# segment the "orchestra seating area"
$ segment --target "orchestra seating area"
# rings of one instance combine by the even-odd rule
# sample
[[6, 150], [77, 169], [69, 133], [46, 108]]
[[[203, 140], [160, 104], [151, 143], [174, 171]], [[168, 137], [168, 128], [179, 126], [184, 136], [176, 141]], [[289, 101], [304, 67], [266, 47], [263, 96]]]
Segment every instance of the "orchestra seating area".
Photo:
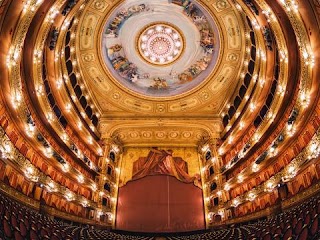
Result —
[[[222, 240], [225, 239], [261, 239], [265, 240], [278, 239], [307, 240], [311, 239], [320, 240], [320, 224], [319, 220], [320, 212], [320, 194], [291, 209], [265, 220], [261, 220], [256, 222], [236, 227], [230, 227], [223, 229], [194, 234], [169, 235], [165, 237], [170, 240], [185, 240], [216, 239]], [[64, 239], [68, 240], [113, 239], [133, 240], [136, 239], [148, 240], [157, 239], [165, 239], [147, 236], [140, 236], [116, 233], [105, 230], [91, 229], [93, 228], [75, 226], [57, 221], [19, 203], [1, 194], [0, 195], [0, 240], [5, 239], [7, 240], [12, 239], [50, 239], [55, 240]]]
[[211, 239], [227, 240], [230, 239], [244, 239], [281, 240], [320, 240], [320, 224], [319, 220], [320, 210], [320, 196], [318, 195], [295, 207], [289, 210], [272, 217], [268, 219], [249, 224], [244, 225], [237, 227], [219, 230], [202, 234], [180, 237], [170, 237], [169, 240], [176, 240], [181, 239], [188, 240]]
[[45, 239], [58, 240], [62, 239], [67, 240], [73, 240], [108, 239], [112, 240], [117, 239], [126, 240], [151, 239], [146, 237], [132, 236], [126, 236], [102, 230], [92, 230], [87, 228], [71, 225], [54, 220], [51, 218], [39, 213], [32, 209], [22, 205], [0, 193], [0, 240], [4, 239], [7, 240], [12, 239], [21, 240], [25, 239], [36, 240]]

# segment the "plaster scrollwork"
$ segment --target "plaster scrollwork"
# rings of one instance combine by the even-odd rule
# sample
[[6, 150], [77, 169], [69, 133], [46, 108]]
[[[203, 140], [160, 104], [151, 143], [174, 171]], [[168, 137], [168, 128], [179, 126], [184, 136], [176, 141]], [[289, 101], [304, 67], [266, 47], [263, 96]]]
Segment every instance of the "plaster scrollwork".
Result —
[[239, 54], [234, 53], [230, 53], [227, 57], [227, 60], [230, 61], [234, 62], [238, 61], [239, 57]]
[[166, 111], [166, 107], [165, 104], [160, 104], [160, 103], [156, 105], [156, 111], [160, 113], [162, 113]]
[[85, 53], [87, 54], [82, 54], [82, 59], [86, 62], [94, 62], [95, 61], [95, 57], [93, 53]]
[[162, 131], [158, 131], [160, 132], [155, 132], [155, 134], [156, 138], [161, 139], [165, 138], [166, 137], [166, 133]]
[[142, 137], [147, 138], [151, 138], [152, 136], [152, 132], [150, 131], [146, 131], [142, 132]]
[[92, 4], [91, 6], [95, 9], [99, 11], [104, 12], [104, 11], [109, 5], [106, 0], [95, 0]]
[[213, 2], [213, 6], [219, 11], [222, 11], [231, 7], [228, 1], [226, 0], [217, 0], [217, 2], [216, 0], [214, 4]]
[[210, 99], [211, 98], [211, 94], [207, 91], [203, 91], [200, 93], [200, 97], [202, 101], [206, 101]]
[[119, 100], [121, 98], [121, 94], [118, 92], [114, 92], [113, 95], [112, 95], [115, 100]]
[[172, 139], [174, 139], [178, 137], [179, 136], [179, 132], [175, 131], [173, 131], [169, 133], [169, 137]]
[[192, 133], [188, 131], [186, 131], [182, 133], [182, 136], [185, 138], [190, 138], [192, 135]]

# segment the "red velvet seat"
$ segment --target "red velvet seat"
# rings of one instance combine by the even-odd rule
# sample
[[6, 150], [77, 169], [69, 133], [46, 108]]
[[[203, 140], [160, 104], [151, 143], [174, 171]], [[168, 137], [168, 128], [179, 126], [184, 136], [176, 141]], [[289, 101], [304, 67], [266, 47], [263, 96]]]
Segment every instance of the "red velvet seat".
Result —
[[307, 240], [308, 238], [308, 230], [307, 225], [305, 225], [299, 235], [297, 239], [298, 240]]
[[299, 220], [295, 217], [294, 216], [290, 224], [294, 229], [296, 225], [298, 221]]
[[262, 238], [262, 240], [272, 240], [272, 237], [270, 233], [266, 233]]
[[24, 237], [26, 237], [27, 234], [27, 232], [28, 234], [27, 229], [24, 223], [21, 221], [19, 225], [20, 234]]
[[282, 221], [279, 226], [280, 226], [281, 230], [282, 228], [283, 230], [285, 225], [283, 221]]
[[0, 202], [0, 214], [1, 216], [4, 212], [4, 209], [3, 202]]
[[59, 240], [62, 239], [56, 236], [56, 235], [52, 235], [50, 238], [50, 240]]
[[301, 219], [300, 218], [294, 228], [294, 233], [297, 235], [299, 235], [302, 229], [303, 225], [303, 220]]
[[49, 235], [47, 231], [43, 228], [40, 230], [40, 234], [41, 238], [49, 238]]
[[281, 235], [282, 233], [282, 231], [280, 227], [278, 226], [275, 231], [275, 234]]
[[282, 239], [281, 235], [276, 233], [275, 235], [274, 233], [273, 240], [281, 240]]
[[7, 220], [5, 219], [3, 219], [3, 225], [4, 233], [6, 237], [11, 238], [13, 235], [11, 228]]
[[17, 219], [13, 214], [11, 217], [11, 226], [14, 228], [18, 228], [18, 224], [19, 226]]
[[312, 222], [310, 228], [310, 235], [313, 236], [319, 231], [319, 219], [317, 216]]
[[39, 238], [37, 232], [32, 229], [30, 231], [30, 239], [33, 240], [39, 240]]
[[25, 218], [20, 221], [23, 222], [27, 230], [31, 229], [30, 228], [30, 224], [28, 218]]
[[19, 231], [16, 230], [14, 233], [14, 236], [15, 240], [24, 240], [25, 238], [21, 235]]
[[10, 212], [10, 210], [8, 209], [5, 210], [4, 218], [7, 220], [9, 220], [11, 215]]
[[292, 238], [292, 229], [289, 227], [285, 232], [283, 236], [283, 239], [286, 240], [290, 238], [291, 236]]
[[311, 207], [311, 214], [310, 212], [311, 216], [312, 220], [317, 213], [317, 211], [316, 207], [312, 206]]
[[31, 224], [31, 229], [36, 232], [38, 231], [37, 225], [33, 222]]
[[304, 218], [304, 224], [305, 224], [309, 225], [311, 221], [311, 213], [310, 213], [306, 214], [306, 216]]

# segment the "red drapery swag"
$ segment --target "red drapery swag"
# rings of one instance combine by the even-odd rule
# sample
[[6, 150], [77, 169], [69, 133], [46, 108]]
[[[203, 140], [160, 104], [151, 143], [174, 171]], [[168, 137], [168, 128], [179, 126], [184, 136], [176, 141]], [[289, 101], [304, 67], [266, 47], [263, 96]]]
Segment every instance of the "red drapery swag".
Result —
[[195, 186], [201, 188], [200, 176], [197, 174], [194, 176], [189, 176], [188, 172], [187, 163], [180, 157], [172, 157], [172, 150], [165, 150], [151, 149], [147, 157], [140, 158], [136, 161], [135, 161], [133, 165], [133, 169], [132, 180], [139, 179], [149, 175], [170, 175], [175, 177], [179, 180], [186, 183], [191, 183], [193, 182]]

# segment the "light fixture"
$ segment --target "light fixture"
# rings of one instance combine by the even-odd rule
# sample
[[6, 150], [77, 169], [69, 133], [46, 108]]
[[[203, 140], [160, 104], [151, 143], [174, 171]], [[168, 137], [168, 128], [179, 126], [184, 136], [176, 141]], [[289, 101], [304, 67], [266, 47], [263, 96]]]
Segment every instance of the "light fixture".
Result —
[[27, 165], [24, 171], [25, 175], [28, 179], [29, 179], [34, 182], [37, 182], [39, 179], [39, 177], [34, 168], [32, 165], [28, 165], [28, 167]]
[[82, 174], [78, 175], [77, 179], [79, 183], [83, 183], [84, 182], [84, 178]]
[[232, 202], [232, 206], [237, 207], [240, 203], [240, 201], [236, 198], [237, 199], [233, 199]]
[[266, 182], [265, 185], [264, 191], [271, 192], [273, 191], [276, 185], [275, 185], [274, 181], [270, 180]]
[[44, 149], [44, 153], [47, 158], [51, 158], [53, 154], [53, 151], [51, 147], [47, 147]]
[[148, 62], [156, 65], [160, 65], [169, 64], [178, 59], [182, 52], [184, 48], [184, 42], [182, 34], [178, 31], [176, 27], [172, 25], [160, 23], [156, 23], [150, 26], [149, 26], [139, 35], [138, 42], [138, 48], [140, 55], [144, 60]]
[[205, 144], [201, 149], [201, 150], [203, 153], [207, 151], [209, 148], [209, 144]]
[[241, 183], [243, 182], [244, 178], [242, 174], [239, 174], [237, 178], [238, 182]]
[[253, 201], [256, 197], [256, 195], [254, 193], [250, 192], [247, 197], [248, 202], [249, 201]]
[[97, 191], [97, 186], [94, 182], [91, 186], [91, 187], [94, 192]]
[[85, 198], [81, 203], [83, 207], [88, 207], [88, 205], [89, 205], [87, 200]]
[[258, 164], [254, 163], [252, 165], [252, 172], [258, 172], [260, 167], [259, 166]]
[[68, 190], [67, 190], [65, 194], [65, 197], [67, 201], [73, 201], [74, 199], [74, 194]]
[[64, 163], [63, 165], [62, 163], [62, 170], [65, 172], [69, 172], [70, 168], [70, 165], [68, 163]]
[[56, 191], [56, 187], [54, 182], [53, 181], [49, 181], [47, 185], [46, 186], [47, 190], [50, 192], [55, 192]]

